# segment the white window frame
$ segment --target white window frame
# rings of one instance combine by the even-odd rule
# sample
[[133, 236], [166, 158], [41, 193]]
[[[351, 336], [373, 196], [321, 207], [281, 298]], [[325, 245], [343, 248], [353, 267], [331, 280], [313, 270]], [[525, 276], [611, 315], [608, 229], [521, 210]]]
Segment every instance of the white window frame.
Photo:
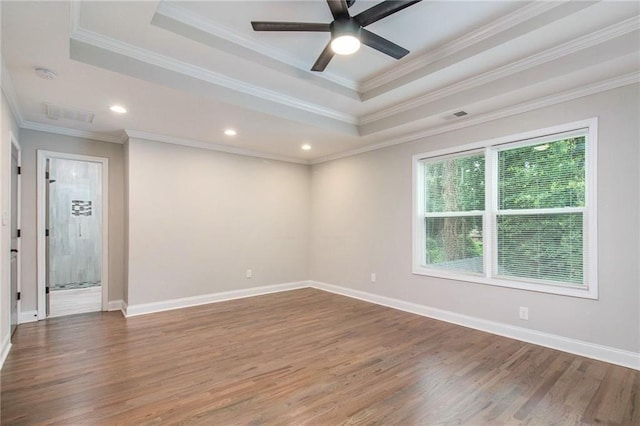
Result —
[[[597, 191], [597, 148], [598, 122], [597, 118], [584, 120], [547, 128], [415, 155], [412, 159], [413, 169], [413, 238], [413, 255], [412, 270], [413, 274], [547, 293], [591, 299], [598, 299]], [[497, 237], [498, 197], [494, 194], [498, 177], [497, 159], [499, 151], [526, 145], [555, 141], [578, 134], [586, 136], [585, 180], [586, 186], [585, 207], [553, 209], [553, 213], [564, 213], [579, 212], [583, 214], [583, 227], [584, 285], [579, 286], [548, 281], [503, 276], [497, 275]], [[475, 152], [485, 152], [485, 210], [481, 213], [483, 217], [484, 274], [466, 273], [430, 268], [424, 263], [426, 249], [424, 167], [424, 160], [473, 154]], [[507, 211], [501, 210], [500, 214], [511, 213], [521, 215], [528, 214], [528, 210]], [[529, 213], [544, 213], [545, 209], [535, 209]], [[462, 213], [478, 216], [478, 211]]]

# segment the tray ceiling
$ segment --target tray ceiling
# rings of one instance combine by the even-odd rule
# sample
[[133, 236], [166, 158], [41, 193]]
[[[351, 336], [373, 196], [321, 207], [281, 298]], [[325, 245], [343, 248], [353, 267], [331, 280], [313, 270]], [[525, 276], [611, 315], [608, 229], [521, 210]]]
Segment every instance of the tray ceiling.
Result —
[[[455, 2], [423, 1], [371, 25], [368, 29], [412, 51], [399, 62], [365, 46], [351, 57], [335, 57], [323, 74], [308, 71], [328, 40], [328, 33], [258, 33], [251, 30], [250, 20], [330, 22], [332, 18], [324, 1], [98, 2], [2, 2], [2, 85], [22, 127], [122, 142], [127, 135], [299, 162], [317, 161], [397, 143], [639, 81], [640, 22], [638, 2]], [[42, 106], [47, 102], [96, 114], [92, 124], [47, 118]], [[55, 80], [42, 80], [35, 75], [35, 66], [51, 68], [59, 75]], [[349, 12], [353, 15], [378, 3], [358, 0]], [[107, 109], [114, 103], [126, 105], [130, 113], [116, 116]], [[232, 139], [222, 133], [229, 126], [239, 133]], [[299, 149], [304, 142], [312, 145], [310, 152]], [[462, 109], [469, 114], [462, 118], [452, 115]]]

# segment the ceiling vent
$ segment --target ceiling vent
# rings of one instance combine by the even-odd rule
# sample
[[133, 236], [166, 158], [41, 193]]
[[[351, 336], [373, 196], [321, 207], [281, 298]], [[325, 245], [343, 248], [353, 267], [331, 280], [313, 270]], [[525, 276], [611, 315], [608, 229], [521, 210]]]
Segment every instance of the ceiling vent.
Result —
[[52, 80], [56, 78], [57, 74], [52, 70], [45, 68], [42, 67], [38, 67], [34, 69], [37, 76], [46, 80]]
[[469, 114], [465, 111], [461, 110], [460, 111], [452, 113], [448, 113], [441, 118], [446, 121], [447, 121], [455, 119], [465, 116]]
[[91, 112], [65, 107], [48, 103], [44, 103], [44, 112], [47, 117], [52, 120], [57, 120], [61, 119], [78, 121], [88, 123], [92, 123], [94, 118], [95, 114]]

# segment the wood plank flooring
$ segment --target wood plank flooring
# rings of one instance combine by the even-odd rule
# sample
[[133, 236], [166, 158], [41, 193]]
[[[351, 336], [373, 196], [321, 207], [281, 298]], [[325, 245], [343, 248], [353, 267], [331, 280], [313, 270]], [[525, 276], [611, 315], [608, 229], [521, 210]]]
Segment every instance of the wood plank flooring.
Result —
[[640, 425], [640, 372], [316, 290], [304, 289], [125, 319], [117, 312], [83, 314], [19, 326], [1, 377], [1, 424], [108, 425], [151, 424], [228, 425], [345, 424], [442, 425], [562, 425], [585, 424]]

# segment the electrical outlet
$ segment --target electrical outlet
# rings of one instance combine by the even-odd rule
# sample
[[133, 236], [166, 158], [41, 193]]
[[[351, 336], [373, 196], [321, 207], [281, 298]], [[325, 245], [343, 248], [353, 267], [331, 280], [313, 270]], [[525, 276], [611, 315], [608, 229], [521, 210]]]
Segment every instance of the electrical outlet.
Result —
[[252, 278], [252, 271], [251, 269], [247, 269], [246, 272], [246, 277], [247, 279]]
[[376, 275], [375, 273], [371, 273], [371, 282], [374, 283], [376, 282]]
[[523, 320], [528, 320], [529, 318], [528, 311], [528, 307], [519, 307], [519, 318]]

